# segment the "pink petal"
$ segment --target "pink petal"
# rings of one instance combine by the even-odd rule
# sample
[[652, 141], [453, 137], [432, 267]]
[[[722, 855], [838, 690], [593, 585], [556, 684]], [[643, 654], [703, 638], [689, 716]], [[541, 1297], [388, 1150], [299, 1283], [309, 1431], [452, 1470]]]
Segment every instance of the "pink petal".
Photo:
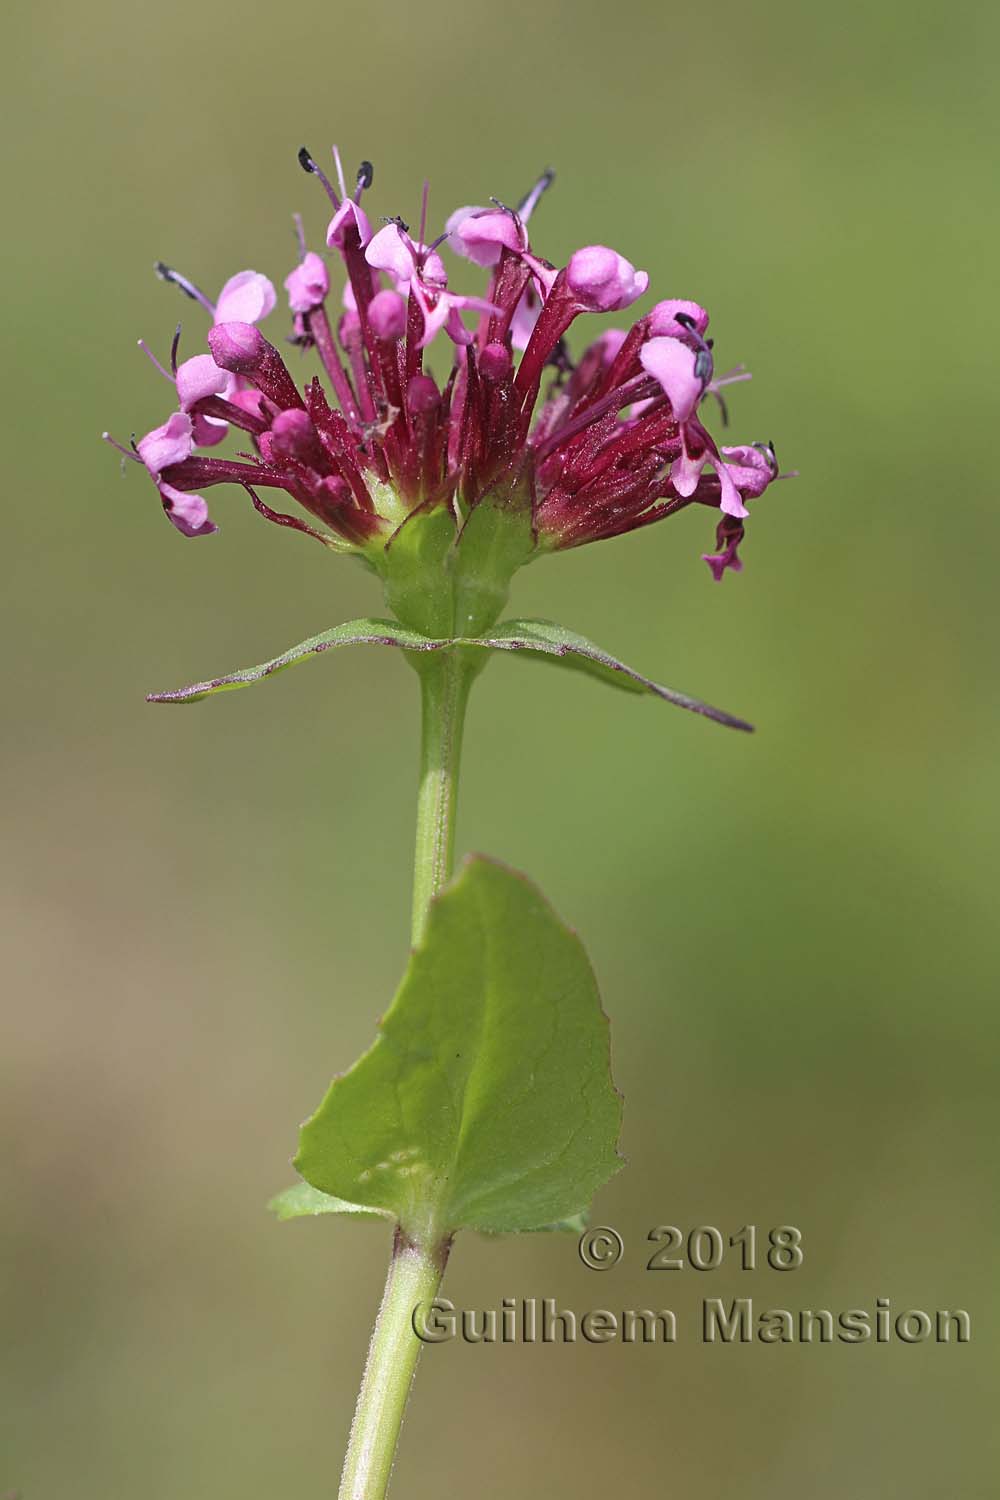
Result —
[[766, 451], [752, 446], [722, 447], [721, 454], [727, 461], [726, 467], [743, 499], [759, 497], [777, 475], [777, 467]]
[[182, 411], [188, 411], [197, 401], [212, 395], [228, 396], [235, 388], [236, 382], [232, 374], [220, 368], [208, 354], [194, 356], [181, 363], [177, 370], [176, 383], [179, 402]]
[[365, 257], [369, 265], [378, 270], [386, 271], [398, 281], [408, 282], [414, 276], [415, 264], [413, 252], [405, 242], [395, 224], [389, 224], [375, 234], [368, 243], [365, 250]]
[[693, 458], [685, 449], [680, 456], [673, 461], [670, 470], [670, 480], [677, 494], [687, 499], [695, 491], [706, 457], [704, 452]]
[[227, 281], [221, 291], [216, 306], [215, 323], [232, 321], [254, 323], [266, 316], [274, 309], [277, 300], [275, 289], [268, 278], [251, 270], [239, 272]]
[[296, 314], [306, 314], [322, 304], [329, 291], [329, 278], [326, 265], [320, 256], [313, 252], [308, 252], [298, 266], [284, 280], [291, 311]]
[[183, 492], [167, 484], [161, 484], [159, 488], [165, 512], [175, 528], [187, 537], [207, 536], [218, 531], [218, 526], [209, 519], [207, 502], [200, 495]]
[[362, 248], [367, 246], [372, 239], [370, 223], [364, 211], [348, 197], [341, 204], [330, 221], [327, 231], [327, 245], [331, 247], [339, 247], [343, 245], [346, 231], [351, 226], [356, 228]]
[[588, 311], [603, 312], [620, 310], [630, 305], [645, 292], [648, 286], [648, 273], [636, 271], [630, 262], [613, 250], [604, 246], [589, 246], [575, 252], [568, 264], [566, 273], [567, 285], [575, 297]]
[[526, 349], [542, 308], [542, 303], [533, 285], [529, 284], [519, 300], [511, 321], [510, 331], [512, 346], [518, 350]]
[[696, 357], [694, 352], [678, 339], [662, 336], [649, 339], [639, 351], [640, 362], [645, 370], [658, 381], [668, 397], [675, 417], [679, 423], [684, 423], [692, 416], [703, 393], [704, 384], [695, 372]]
[[208, 447], [215, 446], [225, 438], [229, 429], [229, 424], [223, 420], [206, 416], [196, 412], [193, 416], [193, 435], [195, 445], [199, 447]]
[[452, 312], [450, 299], [446, 293], [438, 294], [433, 304], [419, 282], [413, 282], [411, 289], [411, 295], [415, 296], [424, 318], [424, 328], [418, 347], [422, 348], [429, 344], [440, 330], [448, 324]]
[[137, 444], [137, 451], [147, 469], [154, 477], [167, 467], [189, 457], [193, 449], [192, 423], [188, 414], [177, 412], [172, 414], [166, 423], [146, 434]]
[[669, 299], [658, 302], [648, 314], [648, 325], [651, 336], [666, 336], [683, 339], [688, 330], [675, 320], [678, 312], [685, 315], [691, 319], [699, 335], [704, 335], [709, 323], [709, 315], [700, 305], [693, 301], [681, 299]]
[[501, 210], [491, 211], [461, 209], [447, 221], [448, 243], [453, 250], [483, 267], [489, 267], [498, 263], [502, 247], [518, 253], [527, 248], [525, 233], [512, 215]]
[[721, 491], [720, 508], [725, 514], [741, 519], [747, 517], [749, 513], [742, 501], [729, 468], [722, 460], [710, 457], [719, 478]]

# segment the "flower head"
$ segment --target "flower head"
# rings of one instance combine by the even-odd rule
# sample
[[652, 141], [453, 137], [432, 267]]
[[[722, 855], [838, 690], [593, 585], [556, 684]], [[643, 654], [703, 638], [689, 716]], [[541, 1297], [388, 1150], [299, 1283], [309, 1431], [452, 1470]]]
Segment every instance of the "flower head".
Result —
[[[365, 161], [350, 193], [335, 150], [335, 184], [304, 148], [299, 163], [322, 184], [332, 211], [324, 241], [344, 268], [336, 295], [343, 309], [330, 312], [331, 274], [325, 258], [308, 248], [299, 220], [300, 255], [284, 282], [293, 321], [290, 343], [315, 352], [322, 374], [292, 375], [286, 355], [255, 326], [275, 308], [274, 285], [256, 271], [243, 271], [228, 279], [214, 304], [181, 274], [161, 265], [158, 272], [201, 305], [210, 317], [206, 349], [178, 362], [175, 337], [170, 372], [153, 360], [175, 388], [177, 410], [126, 454], [146, 465], [174, 527], [191, 537], [215, 531], [200, 491], [224, 482], [242, 486], [265, 517], [306, 532], [338, 550], [359, 552], [382, 571], [389, 542], [410, 518], [445, 510], [459, 529], [485, 500], [530, 518], [531, 550], [564, 548], [634, 530], [697, 503], [719, 512], [715, 551], [704, 556], [715, 578], [736, 569], [749, 505], [778, 474], [771, 446], [718, 446], [701, 418], [705, 398], [746, 375], [741, 368], [716, 378], [706, 310], [691, 299], [663, 299], [625, 328], [600, 331], [576, 358], [565, 338], [579, 318], [631, 308], [647, 291], [649, 278], [614, 248], [591, 244], [575, 251], [561, 269], [536, 253], [527, 225], [552, 177], [547, 172], [517, 206], [462, 207], [449, 217], [439, 237], [428, 242], [426, 189], [419, 233], [394, 216], [373, 230], [362, 203], [374, 175]], [[449, 252], [488, 273], [481, 296], [450, 289]], [[425, 365], [428, 348], [444, 335], [451, 366], [439, 379]], [[238, 428], [244, 451], [231, 458], [204, 453]], [[281, 490], [305, 516], [273, 511], [258, 495]]]

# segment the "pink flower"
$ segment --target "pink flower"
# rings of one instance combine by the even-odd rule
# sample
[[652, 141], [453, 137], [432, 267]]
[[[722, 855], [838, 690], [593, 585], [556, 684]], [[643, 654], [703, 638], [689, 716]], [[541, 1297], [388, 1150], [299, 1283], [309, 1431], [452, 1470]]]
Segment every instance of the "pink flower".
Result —
[[192, 421], [186, 413], [176, 412], [161, 426], [150, 431], [136, 445], [139, 456], [154, 479], [167, 467], [181, 462], [191, 454], [193, 448]]
[[479, 297], [454, 295], [447, 291], [447, 272], [441, 259], [432, 248], [414, 244], [403, 227], [397, 223], [391, 223], [372, 238], [365, 250], [365, 259], [373, 269], [386, 272], [394, 278], [399, 295], [414, 297], [423, 317], [423, 332], [419, 347], [424, 348], [443, 327], [456, 344], [471, 344], [472, 335], [461, 322], [460, 311], [466, 309], [488, 312], [501, 311], [493, 304]]
[[[546, 172], [516, 207], [459, 208], [436, 239], [426, 229], [427, 199], [415, 238], [400, 218], [389, 219], [373, 235], [360, 201], [372, 182], [371, 164], [362, 162], [351, 196], [335, 149], [336, 188], [305, 149], [299, 161], [322, 185], [333, 210], [326, 237], [345, 270], [330, 310], [331, 276], [324, 259], [308, 250], [299, 220], [300, 264], [285, 278], [297, 361], [310, 352], [317, 365], [303, 374], [255, 326], [274, 306], [274, 288], [265, 276], [247, 270], [228, 280], [214, 305], [193, 284], [164, 266], [158, 270], [210, 313], [207, 348], [177, 364], [176, 339], [168, 370], [153, 360], [175, 388], [180, 409], [123, 454], [146, 465], [173, 526], [192, 537], [213, 531], [202, 491], [215, 484], [241, 485], [263, 516], [375, 561], [403, 519], [418, 508], [464, 515], [497, 492], [530, 510], [537, 549], [565, 548], [631, 531], [698, 505], [716, 512], [716, 550], [703, 555], [715, 578], [737, 571], [748, 506], [778, 475], [770, 445], [717, 446], [700, 415], [705, 396], [748, 376], [741, 366], [716, 378], [706, 310], [691, 299], [663, 299], [627, 328], [605, 330], [577, 357], [567, 335], [578, 316], [626, 309], [648, 290], [648, 275], [608, 246], [586, 245], [559, 270], [533, 251], [526, 226], [552, 176]], [[444, 244], [487, 273], [482, 295], [452, 293], [439, 249]], [[436, 378], [424, 367], [425, 347], [443, 331], [454, 344], [451, 369]], [[310, 520], [270, 508], [257, 493], [270, 488], [283, 492]], [[241, 451], [232, 457], [206, 453], [237, 428]]]
[[[297, 314], [305, 314], [322, 305], [329, 291], [329, 277], [326, 265], [320, 256], [313, 252], [308, 252], [299, 264], [284, 280], [291, 311]], [[253, 322], [252, 318], [239, 320]]]
[[646, 292], [649, 278], [646, 272], [637, 272], [630, 262], [613, 250], [603, 246], [590, 246], [575, 252], [568, 264], [566, 275], [568, 288], [581, 305], [589, 311], [602, 312], [622, 310], [630, 305]]
[[136, 445], [139, 456], [157, 485], [166, 514], [177, 529], [187, 536], [201, 536], [211, 534], [218, 529], [209, 519], [207, 504], [201, 496], [191, 493], [182, 493], [161, 478], [163, 470], [181, 463], [189, 457], [193, 448], [193, 423], [186, 413], [178, 412], [171, 415], [166, 423], [146, 434]]
[[445, 224], [449, 246], [456, 252], [482, 267], [496, 266], [504, 247], [515, 253], [525, 252], [529, 246], [521, 219], [511, 213], [500, 209], [465, 208], [454, 211]]
[[726, 514], [742, 519], [748, 515], [733, 475], [695, 413], [712, 377], [711, 356], [707, 346], [693, 349], [677, 337], [652, 337], [640, 350], [640, 361], [644, 369], [657, 380], [669, 399], [673, 414], [680, 428], [682, 451], [671, 467], [671, 481], [679, 496], [690, 497], [694, 492], [705, 463], [712, 463], [719, 478], [721, 508]]
[[738, 555], [738, 547], [744, 536], [744, 529], [741, 521], [724, 516], [717, 526], [716, 537], [716, 552], [712, 554], [702, 554], [702, 560], [706, 562], [716, 582], [721, 582], [727, 570], [742, 572], [743, 564]]

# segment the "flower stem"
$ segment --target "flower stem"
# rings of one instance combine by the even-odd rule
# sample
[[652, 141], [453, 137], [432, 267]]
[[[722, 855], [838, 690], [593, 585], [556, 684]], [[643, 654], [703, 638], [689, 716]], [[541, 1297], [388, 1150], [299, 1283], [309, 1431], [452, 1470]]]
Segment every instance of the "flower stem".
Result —
[[420, 941], [431, 903], [450, 877], [453, 863], [455, 819], [459, 769], [466, 707], [472, 680], [484, 663], [458, 647], [438, 652], [409, 655], [421, 679], [422, 707], [422, 737], [420, 783], [418, 797], [412, 921], [412, 940], [415, 945]]
[[[342, 1476], [338, 1500], [382, 1500], [387, 1490], [409, 1391], [421, 1346], [411, 1322], [416, 1304], [434, 1299], [440, 1285], [450, 1246], [450, 1238], [427, 1246], [412, 1243], [397, 1225], [390, 1268], [365, 1367]], [[465, 714], [471, 683], [485, 662], [485, 654], [452, 648], [440, 651], [406, 654], [421, 679], [422, 713], [422, 743], [417, 815], [412, 934], [414, 946], [421, 940], [432, 901], [451, 877], [459, 765]]]
[[339, 1500], [382, 1500], [387, 1491], [403, 1416], [421, 1345], [413, 1329], [412, 1318], [417, 1305], [435, 1298], [448, 1256], [449, 1240], [429, 1251], [409, 1243], [398, 1227], [384, 1293], [373, 1333], [352, 1428], [340, 1486]]

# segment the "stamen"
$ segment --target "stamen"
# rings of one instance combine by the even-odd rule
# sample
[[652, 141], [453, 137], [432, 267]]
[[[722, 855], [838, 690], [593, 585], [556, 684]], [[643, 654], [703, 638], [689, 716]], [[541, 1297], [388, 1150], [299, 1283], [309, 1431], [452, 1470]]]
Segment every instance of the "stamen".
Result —
[[181, 333], [181, 324], [178, 323], [172, 340], [170, 352], [170, 360], [171, 368], [174, 378], [176, 379], [178, 364], [178, 352]]
[[302, 217], [300, 213], [297, 212], [293, 214], [293, 223], [298, 246], [300, 263], [305, 260], [306, 252], [306, 242]]
[[752, 379], [752, 373], [746, 369], [745, 364], [739, 364], [719, 376], [715, 377], [712, 383], [713, 391], [724, 386], [748, 381]]
[[192, 281], [161, 261], [156, 261], [154, 265], [154, 270], [159, 279], [177, 286], [185, 295], [199, 303], [214, 317], [216, 307], [199, 288]]
[[164, 366], [163, 366], [143, 339], [139, 339], [137, 342], [139, 348], [143, 351], [160, 374], [172, 384], [172, 378]]
[[419, 238], [418, 242], [421, 247], [425, 244], [429, 194], [429, 181], [425, 180], [423, 184], [421, 212]]
[[517, 213], [523, 222], [527, 222], [542, 196], [555, 181], [555, 172], [551, 169], [546, 169], [528, 193], [517, 206]]
[[142, 461], [135, 449], [134, 436], [132, 440], [132, 448], [127, 448], [116, 440], [107, 430], [101, 433], [101, 438], [126, 458], [141, 464]]
[[338, 147], [333, 144], [332, 153], [336, 168], [338, 183], [340, 190], [341, 197], [345, 199], [348, 197], [346, 189], [342, 163]]
[[300, 165], [305, 172], [317, 176], [324, 188], [335, 210], [340, 208], [340, 201], [332, 185], [307, 148], [303, 146], [299, 149], [298, 158]]

